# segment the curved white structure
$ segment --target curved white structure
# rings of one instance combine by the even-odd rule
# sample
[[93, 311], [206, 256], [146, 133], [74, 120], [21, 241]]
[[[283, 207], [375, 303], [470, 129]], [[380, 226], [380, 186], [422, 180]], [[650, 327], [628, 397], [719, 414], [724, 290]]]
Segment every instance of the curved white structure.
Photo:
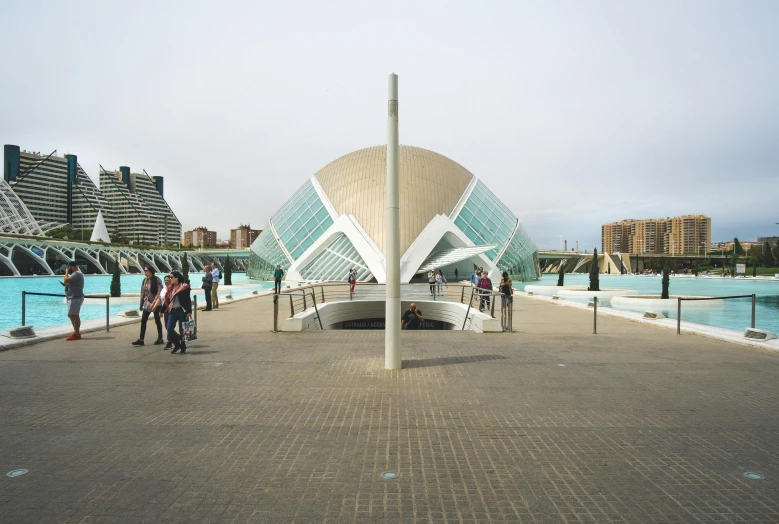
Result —
[[42, 236], [44, 233], [40, 225], [23, 202], [16, 194], [8, 183], [4, 180], [0, 179], [0, 232], [19, 235]]
[[[271, 218], [263, 232], [251, 246], [249, 277], [269, 280], [277, 264], [286, 270], [288, 277], [297, 280], [345, 280], [349, 268], [356, 268], [358, 281], [386, 282], [386, 146], [377, 146], [353, 152], [330, 163], [308, 180]], [[516, 216], [479, 180], [461, 165], [437, 153], [416, 147], [400, 146], [399, 181], [401, 281], [406, 282], [431, 269], [440, 269], [450, 274], [456, 269], [466, 279], [476, 266], [485, 268], [494, 281], [504, 269], [516, 280], [536, 280], [540, 274], [536, 247], [522, 228]]]
[[559, 295], [560, 292], [565, 290], [582, 291], [586, 291], [587, 287], [583, 285], [557, 286], [527, 285], [524, 289], [525, 292], [535, 294], [533, 295], [548, 296], [552, 296]]
[[599, 303], [606, 305], [608, 303], [618, 296], [634, 295], [638, 294], [636, 290], [610, 289], [601, 289], [600, 291], [576, 290], [569, 290], [563, 289], [556, 295], [566, 300], [573, 300], [587, 302], [597, 296]]

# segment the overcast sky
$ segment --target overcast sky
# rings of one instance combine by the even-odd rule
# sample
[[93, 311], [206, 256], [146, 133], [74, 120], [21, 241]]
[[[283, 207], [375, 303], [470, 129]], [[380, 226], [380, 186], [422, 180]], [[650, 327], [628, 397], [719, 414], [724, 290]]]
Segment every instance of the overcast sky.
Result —
[[81, 165], [96, 182], [100, 163], [108, 170], [122, 165], [165, 177], [166, 197], [186, 229], [203, 224], [227, 239], [230, 228], [246, 222], [258, 229], [305, 180], [330, 161], [352, 151], [386, 142], [387, 74], [399, 74], [401, 143], [430, 149], [455, 160], [477, 175], [516, 213], [540, 249], [559, 246], [560, 236], [583, 247], [600, 246], [600, 224], [627, 218], [660, 217], [699, 213], [712, 216], [713, 240], [779, 234], [779, 78], [779, 1], [656, 1], [356, 2], [45, 2], [4, 0], [0, 5], [0, 52], [4, 82], [0, 83], [0, 140], [28, 150], [77, 154]]

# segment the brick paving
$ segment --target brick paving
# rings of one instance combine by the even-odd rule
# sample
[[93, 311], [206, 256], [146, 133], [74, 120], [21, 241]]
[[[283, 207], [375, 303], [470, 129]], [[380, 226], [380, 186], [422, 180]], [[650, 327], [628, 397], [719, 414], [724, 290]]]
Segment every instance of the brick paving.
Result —
[[[405, 370], [391, 372], [383, 370], [383, 332], [270, 333], [269, 299], [261, 298], [200, 314], [200, 340], [182, 357], [151, 346], [132, 348], [138, 325], [88, 335], [79, 343], [57, 341], [0, 352], [0, 522], [486, 522], [779, 522], [779, 355], [611, 318], [599, 319], [599, 335], [591, 335], [590, 313], [525, 299], [516, 300], [516, 335], [464, 332], [403, 332]], [[378, 475], [388, 469], [401, 474], [397, 480], [384, 480]], [[30, 473], [9, 479], [3, 473], [21, 467]], [[767, 480], [747, 480], [745, 471], [762, 473]]]

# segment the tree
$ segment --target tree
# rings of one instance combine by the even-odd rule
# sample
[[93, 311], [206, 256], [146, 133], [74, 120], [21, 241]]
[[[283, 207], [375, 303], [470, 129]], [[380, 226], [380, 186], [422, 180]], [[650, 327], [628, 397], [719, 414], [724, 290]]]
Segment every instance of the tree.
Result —
[[775, 261], [774, 255], [769, 243], [770, 242], [765, 242], [763, 248], [763, 259], [764, 267], [770, 268], [774, 267]]
[[734, 251], [736, 255], [743, 255], [744, 251], [737, 237], [735, 238], [734, 239]]
[[558, 279], [557, 286], [563, 287], [564, 283], [564, 272], [565, 262], [563, 261], [562, 260], [558, 271]]
[[189, 263], [187, 253], [185, 252], [182, 258], [182, 272], [184, 279], [184, 283], [189, 283]]
[[734, 253], [732, 255], [732, 277], [736, 276], [737, 265], [738, 261], [738, 255], [734, 249]]
[[662, 285], [662, 290], [661, 299], [669, 299], [669, 286], [670, 280], [668, 263], [666, 262], [663, 268]]
[[593, 256], [589, 274], [589, 279], [590, 285], [588, 289], [590, 291], [600, 291], [599, 286], [599, 277], [598, 254], [596, 247], [593, 252]]
[[119, 258], [116, 256], [110, 289], [110, 297], [121, 297], [120, 265]]
[[228, 254], [225, 261], [224, 268], [224, 285], [232, 285], [231, 279], [232, 273], [230, 255]]

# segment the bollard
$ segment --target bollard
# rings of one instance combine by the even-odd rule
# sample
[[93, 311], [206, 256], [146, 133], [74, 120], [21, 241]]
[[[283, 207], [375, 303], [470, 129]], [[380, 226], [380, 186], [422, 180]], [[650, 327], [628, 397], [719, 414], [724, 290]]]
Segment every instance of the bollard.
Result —
[[22, 290], [22, 308], [21, 315], [22, 315], [21, 322], [21, 326], [25, 326], [26, 305], [26, 292]]
[[680, 334], [681, 310], [681, 304], [682, 300], [680, 296], [677, 300], [678, 300], [677, 313], [677, 335], [681, 335]]
[[271, 332], [277, 333], [278, 331], [277, 326], [278, 328], [278, 295], [274, 294], [273, 298], [274, 312], [274, 318], [273, 331]]
[[193, 307], [192, 305], [193, 313], [193, 318], [195, 326], [194, 333], [196, 337], [197, 334], [197, 325], [198, 327], [197, 320], [197, 298], [196, 294], [193, 298]]
[[594, 313], [593, 322], [593, 334], [597, 334], [597, 315], [598, 299], [596, 295], [593, 300], [594, 307], [593, 309]]
[[109, 332], [110, 327], [109, 324], [109, 303], [110, 299], [109, 296], [105, 296], [106, 302], [106, 332]]
[[756, 295], [752, 294], [752, 300], [751, 321], [751, 328], [754, 329], [755, 327], [755, 315], [756, 299]]

